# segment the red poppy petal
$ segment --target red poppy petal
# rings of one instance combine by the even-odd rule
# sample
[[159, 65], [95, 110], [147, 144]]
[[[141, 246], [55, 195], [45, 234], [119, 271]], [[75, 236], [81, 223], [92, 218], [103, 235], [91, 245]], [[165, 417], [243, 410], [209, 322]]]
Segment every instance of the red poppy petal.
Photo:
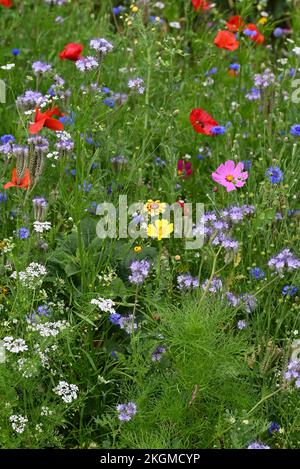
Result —
[[28, 189], [31, 183], [30, 176], [28, 168], [27, 168], [25, 172], [25, 176], [23, 177], [19, 186], [22, 188]]
[[52, 130], [59, 131], [65, 130], [63, 124], [59, 121], [55, 119], [51, 118], [47, 118], [45, 121], [45, 127], [46, 127]]
[[45, 124], [46, 118], [42, 118], [34, 123], [31, 123], [29, 126], [29, 133], [31, 134], [35, 134], [39, 132], [43, 127]]

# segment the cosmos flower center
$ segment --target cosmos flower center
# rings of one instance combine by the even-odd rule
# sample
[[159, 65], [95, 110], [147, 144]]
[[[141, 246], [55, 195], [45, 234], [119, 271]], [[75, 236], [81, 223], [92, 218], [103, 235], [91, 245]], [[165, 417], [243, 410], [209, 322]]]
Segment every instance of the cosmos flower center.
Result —
[[234, 180], [234, 176], [230, 175], [227, 175], [226, 177], [226, 181], [231, 182]]

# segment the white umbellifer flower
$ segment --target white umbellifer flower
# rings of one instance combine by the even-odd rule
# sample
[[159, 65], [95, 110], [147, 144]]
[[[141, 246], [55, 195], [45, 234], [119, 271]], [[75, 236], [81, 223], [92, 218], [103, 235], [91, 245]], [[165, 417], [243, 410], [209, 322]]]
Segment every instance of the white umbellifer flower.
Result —
[[43, 337], [53, 337], [57, 335], [64, 329], [69, 325], [64, 319], [63, 321], [52, 322], [48, 322], [39, 324], [34, 324], [30, 325], [30, 329], [36, 331]]
[[41, 409], [41, 411], [40, 415], [43, 416], [48, 416], [53, 414], [53, 411], [51, 410], [46, 406], [42, 406]]
[[180, 23], [175, 21], [173, 22], [171, 22], [169, 23], [170, 27], [177, 29], [181, 29]]
[[18, 273], [15, 271], [11, 274], [11, 278], [16, 279], [18, 278], [23, 285], [28, 287], [32, 289], [36, 287], [41, 285], [43, 281], [43, 276], [47, 274], [46, 268], [42, 265], [34, 262], [31, 262], [24, 272], [22, 271]]
[[14, 68], [15, 66], [15, 64], [13, 63], [9, 63], [11, 64], [7, 64], [5, 65], [0, 67], [1, 69], [6, 70], [10, 70]]
[[110, 313], [114, 313], [115, 311], [114, 306], [115, 308], [115, 303], [110, 299], [105, 299], [101, 297], [97, 298], [99, 299], [93, 299], [91, 300], [91, 304], [98, 306], [101, 311]]
[[163, 9], [165, 8], [165, 4], [163, 2], [159, 2], [159, 1], [155, 3], [154, 6], [155, 7], [159, 9]]
[[24, 378], [31, 378], [36, 370], [34, 365], [31, 363], [25, 358], [20, 358], [17, 362], [18, 368]]
[[293, 51], [295, 55], [299, 56], [300, 54], [300, 47], [297, 46], [293, 48], [292, 51]]
[[59, 381], [58, 385], [54, 388], [53, 389], [54, 393], [60, 396], [65, 403], [70, 403], [74, 400], [77, 399], [77, 393], [80, 389], [74, 384], [70, 384], [65, 381]]
[[10, 336], [8, 336], [3, 338], [3, 345], [5, 349], [13, 353], [18, 353], [23, 352], [28, 350], [28, 347], [23, 339], [19, 338], [15, 339]]
[[25, 417], [21, 415], [11, 415], [9, 419], [11, 423], [12, 427], [12, 429], [18, 433], [23, 433], [25, 429], [26, 423], [27, 425], [28, 420], [26, 416]]
[[45, 221], [45, 222], [36, 221], [33, 223], [34, 231], [41, 233], [43, 233], [45, 231], [49, 231], [51, 228], [51, 222], [49, 222]]

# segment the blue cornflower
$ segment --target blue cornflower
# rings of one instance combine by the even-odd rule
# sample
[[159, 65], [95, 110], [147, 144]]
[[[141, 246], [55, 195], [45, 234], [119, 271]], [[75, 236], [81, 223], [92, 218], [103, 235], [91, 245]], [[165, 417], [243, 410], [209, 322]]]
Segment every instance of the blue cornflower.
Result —
[[291, 135], [299, 137], [300, 135], [300, 125], [298, 124], [296, 124], [291, 127], [290, 132]]
[[109, 319], [112, 324], [117, 325], [119, 326], [121, 317], [122, 317], [121, 315], [115, 312], [114, 312], [110, 314]]
[[269, 177], [269, 181], [273, 184], [277, 184], [281, 182], [283, 179], [283, 173], [280, 169], [279, 167], [271, 167], [266, 171], [265, 175]]
[[0, 203], [6, 203], [7, 199], [7, 197], [6, 192], [0, 192]]
[[12, 55], [16, 56], [20, 54], [20, 49], [16, 48], [13, 48], [11, 51]]
[[279, 432], [281, 427], [280, 426], [277, 422], [273, 421], [270, 425], [268, 429], [269, 433], [271, 434], [275, 432]]
[[295, 68], [292, 67], [289, 72], [289, 76], [292, 77], [296, 74], [296, 72]]
[[218, 68], [214, 67], [212, 68], [205, 73], [205, 76], [209, 76], [217, 73], [217, 69]]
[[111, 91], [110, 90], [108, 87], [102, 87], [101, 90], [102, 93], [106, 94], [110, 94]]
[[47, 305], [40, 305], [39, 307], [38, 305], [37, 311], [36, 311], [39, 316], [43, 316], [48, 317], [49, 315], [49, 306]]
[[30, 233], [28, 229], [24, 227], [21, 227], [17, 232], [18, 237], [21, 239], [27, 239], [29, 237]]
[[240, 69], [240, 64], [236, 63], [232, 63], [229, 65], [229, 69], [236, 71], [239, 71]]
[[291, 297], [296, 295], [298, 291], [298, 287], [293, 286], [291, 285], [287, 285], [282, 288], [282, 294], [285, 296], [289, 296]]
[[296, 217], [300, 215], [300, 209], [291, 209], [293, 210], [289, 210], [288, 213], [289, 216], [293, 216]]
[[113, 10], [114, 15], [117, 15], [115, 16], [119, 15], [125, 11], [126, 11], [126, 7], [125, 7], [121, 5], [120, 5], [116, 7], [113, 7], [112, 11]]
[[284, 32], [282, 28], [278, 27], [274, 29], [273, 34], [276, 38], [280, 37], [282, 36]]
[[10, 142], [14, 142], [15, 141], [15, 137], [9, 134], [1, 136], [1, 143], [4, 145]]
[[115, 100], [112, 98], [108, 98], [110, 97], [106, 98], [103, 101], [104, 104], [110, 108], [114, 108], [115, 106]]
[[250, 270], [250, 274], [253, 278], [257, 280], [261, 280], [265, 278], [266, 274], [258, 267], [255, 267]]
[[212, 127], [211, 130], [212, 134], [217, 135], [222, 135], [224, 134], [226, 130], [224, 126], [214, 126], [216, 127]]
[[251, 37], [255, 37], [257, 35], [257, 31], [254, 31], [249, 29], [245, 29], [243, 32], [246, 36]]

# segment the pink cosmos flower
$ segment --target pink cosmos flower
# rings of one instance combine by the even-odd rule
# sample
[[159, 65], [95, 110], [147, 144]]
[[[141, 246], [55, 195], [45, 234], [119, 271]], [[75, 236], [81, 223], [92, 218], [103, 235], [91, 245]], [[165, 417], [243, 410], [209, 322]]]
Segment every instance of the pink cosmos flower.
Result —
[[243, 187], [248, 176], [248, 172], [243, 172], [244, 165], [241, 161], [235, 166], [234, 161], [230, 160], [220, 165], [212, 175], [212, 180], [226, 187], [228, 193], [229, 192], [234, 190], [238, 187]]

